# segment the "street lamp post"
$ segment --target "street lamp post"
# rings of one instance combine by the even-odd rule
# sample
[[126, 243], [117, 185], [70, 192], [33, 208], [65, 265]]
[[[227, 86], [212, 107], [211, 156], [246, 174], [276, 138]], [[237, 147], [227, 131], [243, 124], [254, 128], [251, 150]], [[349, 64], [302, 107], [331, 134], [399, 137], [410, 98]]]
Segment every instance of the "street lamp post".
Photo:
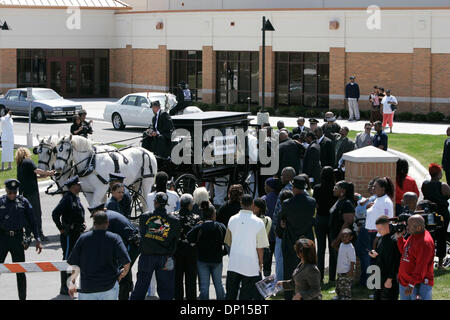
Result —
[[267, 118], [267, 123], [268, 119], [268, 115], [264, 116], [263, 117], [264, 112], [265, 102], [265, 32], [268, 31], [275, 31], [275, 30], [270, 21], [264, 16], [262, 18], [262, 106], [260, 114], [258, 122], [259, 123], [261, 122], [263, 118]]

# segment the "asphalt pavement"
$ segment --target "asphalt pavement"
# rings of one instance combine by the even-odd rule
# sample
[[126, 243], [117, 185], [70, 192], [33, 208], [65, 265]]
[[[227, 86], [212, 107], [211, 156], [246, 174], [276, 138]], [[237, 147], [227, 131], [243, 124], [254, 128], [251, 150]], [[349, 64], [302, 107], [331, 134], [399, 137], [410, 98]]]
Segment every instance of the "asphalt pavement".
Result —
[[[46, 195], [42, 187], [40, 194], [41, 198], [43, 229], [44, 233], [50, 240], [42, 243], [44, 247], [40, 255], [36, 253], [34, 240], [25, 254], [25, 258], [27, 262], [36, 261], [62, 261], [62, 251], [59, 239], [59, 232], [51, 218], [51, 212], [57, 204], [61, 197], [60, 195], [52, 196]], [[59, 295], [60, 281], [60, 276], [59, 272], [42, 272], [38, 273], [27, 273], [27, 300], [66, 300], [71, 299], [67, 296]], [[15, 274], [0, 274], [0, 300], [18, 300], [18, 294]], [[92, 227], [92, 220], [87, 209], [86, 210], [85, 219], [88, 230]], [[225, 255], [223, 267], [223, 284], [225, 288], [225, 277], [228, 264], [228, 259]], [[135, 283], [137, 271], [137, 261], [131, 271], [133, 274], [133, 280]], [[215, 291], [211, 280], [210, 289], [210, 298], [215, 299]], [[87, 202], [83, 195], [80, 196], [83, 207], [87, 208]], [[11, 263], [11, 257], [8, 253], [5, 263]], [[273, 262], [273, 273], [275, 270], [275, 265]]]

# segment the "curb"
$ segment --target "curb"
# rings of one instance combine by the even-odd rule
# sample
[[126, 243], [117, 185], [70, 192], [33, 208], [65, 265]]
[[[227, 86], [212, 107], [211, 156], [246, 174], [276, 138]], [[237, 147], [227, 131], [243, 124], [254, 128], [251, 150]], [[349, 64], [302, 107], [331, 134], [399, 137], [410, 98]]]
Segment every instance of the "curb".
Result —
[[429, 174], [428, 170], [426, 170], [418, 160], [413, 157], [412, 157], [407, 154], [403, 153], [399, 151], [388, 148], [388, 152], [389, 152], [398, 156], [401, 158], [405, 159], [415, 167], [419, 172], [421, 174], [425, 177], [429, 176]]

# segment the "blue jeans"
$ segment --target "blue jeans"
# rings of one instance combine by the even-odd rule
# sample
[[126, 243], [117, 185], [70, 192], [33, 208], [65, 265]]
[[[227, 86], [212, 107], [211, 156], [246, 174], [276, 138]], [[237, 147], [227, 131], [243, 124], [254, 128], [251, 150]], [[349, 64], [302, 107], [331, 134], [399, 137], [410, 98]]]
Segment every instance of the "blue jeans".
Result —
[[277, 237], [276, 236], [276, 240], [274, 253], [276, 264], [276, 268], [275, 273], [276, 271], [276, 276], [277, 280], [282, 281], [283, 277], [283, 272], [284, 268], [283, 264], [282, 247], [282, 239]]
[[144, 300], [150, 284], [151, 278], [154, 272], [156, 273], [157, 289], [160, 300], [173, 300], [174, 296], [174, 286], [175, 272], [174, 270], [168, 271], [163, 269], [167, 261], [168, 256], [152, 255], [147, 255], [141, 254], [139, 258], [137, 278], [134, 290], [131, 294], [130, 300]]
[[399, 286], [400, 296], [400, 300], [416, 300], [416, 296], [420, 296], [420, 300], [432, 300], [432, 286], [422, 283], [420, 284], [415, 286], [412, 293], [409, 296], [405, 295], [405, 291], [407, 287], [403, 286], [400, 283]]
[[223, 263], [210, 263], [199, 261], [197, 261], [197, 268], [199, 280], [200, 294], [199, 300], [209, 300], [209, 295], [210, 277], [212, 277], [213, 283], [215, 288], [217, 300], [225, 300], [225, 293], [224, 288], [222, 282], [222, 275]]
[[90, 293], [79, 293], [78, 296], [78, 300], [118, 300], [119, 292], [119, 284], [120, 283], [116, 282], [113, 288], [107, 291]]
[[361, 226], [357, 239], [355, 246], [356, 255], [359, 257], [360, 261], [361, 268], [360, 283], [361, 286], [366, 286], [367, 279], [368, 277], [367, 273], [367, 269], [371, 264], [371, 258], [368, 253], [373, 249], [373, 243], [376, 237], [377, 233], [375, 232], [368, 232], [368, 230]]

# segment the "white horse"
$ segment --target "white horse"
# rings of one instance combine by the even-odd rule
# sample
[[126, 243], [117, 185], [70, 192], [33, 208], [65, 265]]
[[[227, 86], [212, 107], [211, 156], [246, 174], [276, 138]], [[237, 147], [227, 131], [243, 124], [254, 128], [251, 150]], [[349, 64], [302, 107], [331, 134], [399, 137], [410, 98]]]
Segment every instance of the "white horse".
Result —
[[[151, 190], [157, 170], [157, 162], [155, 157], [152, 153], [145, 149], [140, 147], [130, 147], [121, 151], [111, 146], [95, 146], [94, 142], [83, 137], [70, 135], [61, 139], [57, 145], [56, 152], [55, 170], [60, 173], [73, 165], [75, 175], [79, 175], [82, 186], [82, 190], [90, 206], [95, 206], [105, 202], [109, 186], [108, 180], [110, 173], [116, 172], [116, 166], [125, 177], [124, 184], [143, 196], [143, 200]], [[142, 201], [145, 211], [147, 208], [146, 201]], [[112, 157], [116, 158], [116, 165]]]
[[[38, 141], [39, 141], [39, 145], [32, 150], [34, 154], [38, 155], [38, 168], [42, 170], [53, 170], [56, 159], [56, 147], [60, 139], [59, 132], [58, 135], [53, 135], [40, 139], [39, 135], [36, 136]], [[66, 181], [70, 178], [72, 174], [72, 170], [68, 170], [61, 175], [57, 175], [50, 178], [56, 183], [58, 190], [62, 190]]]

